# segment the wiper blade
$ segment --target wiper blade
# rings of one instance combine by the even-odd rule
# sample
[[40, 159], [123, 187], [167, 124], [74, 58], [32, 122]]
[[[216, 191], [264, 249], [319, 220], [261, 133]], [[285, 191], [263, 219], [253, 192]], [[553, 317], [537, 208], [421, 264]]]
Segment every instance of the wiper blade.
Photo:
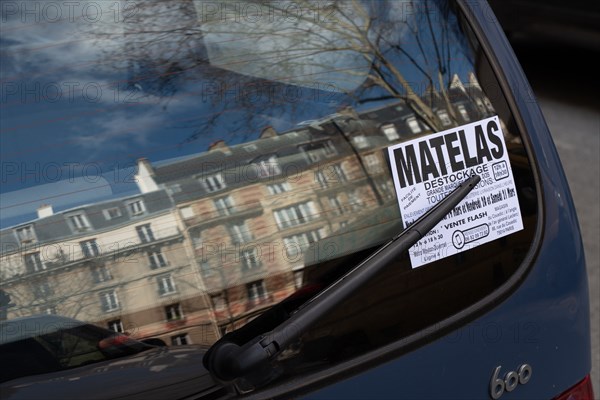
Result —
[[216, 342], [204, 356], [203, 363], [215, 378], [223, 382], [231, 382], [237, 379], [251, 374], [274, 357], [287, 346], [295, 341], [312, 326], [392, 262], [403, 252], [411, 247], [432, 229], [470, 193], [480, 180], [479, 175], [474, 175], [466, 180], [406, 229], [394, 237], [374, 253], [329, 286], [302, 305], [286, 320], [269, 332], [259, 335], [241, 346], [230, 341], [224, 340]]

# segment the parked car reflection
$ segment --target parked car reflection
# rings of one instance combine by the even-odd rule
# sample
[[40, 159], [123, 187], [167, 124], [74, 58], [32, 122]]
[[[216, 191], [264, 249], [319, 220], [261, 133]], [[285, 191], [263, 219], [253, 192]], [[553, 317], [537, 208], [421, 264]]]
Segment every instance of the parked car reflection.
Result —
[[34, 398], [131, 398], [141, 397], [148, 398], [182, 397], [197, 394], [201, 387], [212, 391], [211, 378], [202, 368], [200, 361], [206, 349], [200, 346], [188, 346], [166, 347], [159, 340], [138, 341], [124, 335], [70, 318], [43, 315], [14, 319], [0, 323], [0, 362], [2, 366], [0, 394], [3, 399]]

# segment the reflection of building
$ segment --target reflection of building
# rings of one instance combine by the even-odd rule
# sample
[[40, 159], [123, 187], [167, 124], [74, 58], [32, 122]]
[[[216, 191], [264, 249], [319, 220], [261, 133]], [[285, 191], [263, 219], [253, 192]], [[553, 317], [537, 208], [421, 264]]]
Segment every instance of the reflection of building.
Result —
[[[189, 158], [153, 167], [145, 160], [140, 160], [138, 176], [141, 188], [165, 189], [169, 191], [176, 205], [205, 285], [211, 298], [217, 321], [222, 331], [242, 324], [266, 307], [290, 294], [300, 282], [303, 264], [303, 252], [310, 251], [310, 243], [329, 235], [345, 223], [354, 219], [375, 202], [375, 198], [356, 159], [344, 137], [330, 122], [317, 127], [305, 127], [279, 136], [269, 127], [258, 141], [230, 147], [219, 141], [208, 152]], [[383, 165], [383, 159], [377, 158], [376, 164]]]
[[[347, 108], [327, 118], [303, 122], [295, 129], [279, 134], [272, 128], [266, 128], [257, 140], [233, 146], [218, 141], [205, 153], [152, 165], [148, 160], [140, 159], [136, 178], [141, 195], [81, 207], [55, 214], [48, 208], [40, 210], [40, 217], [33, 222], [2, 230], [2, 261], [0, 271], [2, 289], [9, 293], [15, 306], [8, 309], [9, 317], [40, 312], [56, 313], [98, 323], [119, 331], [127, 330], [137, 337], [159, 336], [172, 343], [212, 343], [218, 334], [242, 325], [265, 308], [292, 293], [301, 283], [306, 253], [318, 250], [310, 244], [330, 235], [368, 213], [379, 205], [394, 204], [395, 194], [388, 166], [386, 149], [389, 145], [431, 132], [403, 101], [360, 112]], [[423, 96], [439, 120], [443, 129], [477, 120], [492, 113], [491, 105], [473, 78], [467, 88], [455, 77], [445, 97], [433, 90]]]
[[[161, 336], [169, 342], [211, 342], [215, 337], [214, 324], [201, 283], [196, 278], [195, 266], [191, 264], [184, 248], [182, 231], [174, 215], [171, 200], [163, 190], [151, 193], [84, 206], [54, 214], [48, 205], [38, 211], [40, 218], [30, 223], [2, 231], [3, 265], [1, 279], [15, 306], [8, 311], [18, 315], [28, 315], [38, 313], [55, 313], [97, 323], [119, 331], [127, 331], [137, 337]], [[197, 327], [188, 334], [183, 328]]]

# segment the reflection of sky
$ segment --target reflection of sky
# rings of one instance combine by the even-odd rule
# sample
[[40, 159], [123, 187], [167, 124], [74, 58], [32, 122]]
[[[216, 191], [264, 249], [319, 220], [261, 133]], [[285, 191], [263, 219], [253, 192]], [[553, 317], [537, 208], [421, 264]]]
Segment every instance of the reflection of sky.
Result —
[[[156, 80], [156, 70], [150, 60], [132, 55], [133, 62], [128, 64], [123, 25], [104, 17], [101, 24], [91, 24], [84, 21], [51, 23], [20, 21], [20, 14], [13, 16], [2, 15], [0, 76], [2, 84], [0, 150], [2, 165], [0, 208], [2, 215], [0, 225], [6, 226], [31, 217], [40, 203], [51, 203], [56, 210], [101, 199], [132, 193], [137, 188], [132, 181], [126, 181], [112, 171], [131, 171], [138, 157], [146, 157], [154, 162], [205, 151], [210, 143], [223, 138], [229, 145], [255, 139], [263, 127], [270, 125], [279, 131], [291, 129], [299, 122], [319, 118], [335, 112], [341, 104], [350, 104], [361, 110], [381, 105], [376, 101], [361, 105], [345, 95], [312, 88], [289, 86], [254, 80], [232, 74], [226, 76], [238, 83], [225, 89], [213, 78], [214, 68], [207, 67], [178, 71], [167, 81]], [[421, 55], [418, 43], [407, 34], [402, 48], [414, 57], [422, 67], [432, 68], [436, 65], [433, 51]], [[423, 86], [423, 75], [406, 59], [395, 53], [388, 56], [397, 62], [407, 80]], [[464, 81], [471, 66], [461, 51], [452, 47], [446, 53], [455, 60], [452, 65]], [[181, 55], [178, 64], [183, 70], [191, 61], [182, 58], [196, 56], [201, 50], [196, 42], [197, 49]], [[383, 91], [376, 88], [363, 92], [363, 97], [379, 97]], [[90, 183], [96, 176], [102, 176], [104, 184]], [[132, 85], [132, 67], [140, 78]], [[162, 47], [172, 46], [175, 41], [166, 40]], [[111, 54], [121, 56], [118, 61], [111, 58]]]
[[1, 228], [36, 218], [36, 211], [39, 206], [46, 204], [51, 204], [55, 212], [70, 208], [74, 206], [112, 197], [113, 193], [109, 182], [104, 177], [97, 177], [93, 179], [80, 177], [72, 180], [65, 180], [60, 182], [43, 184], [1, 194], [2, 216], [0, 223]]
[[[324, 86], [331, 82], [335, 82], [331, 89], [346, 93], [354, 90], [366, 80], [372, 61], [372, 57], [365, 57], [364, 48], [350, 31], [340, 27], [355, 24], [365, 30], [367, 18], [361, 15], [355, 15], [350, 19], [339, 15], [337, 24], [315, 22], [315, 18], [270, 18], [266, 17], [242, 18], [233, 25], [229, 18], [224, 18], [217, 13], [211, 18], [198, 18], [203, 21], [201, 26], [209, 60], [211, 64], [227, 70], [250, 76], [274, 80], [282, 80], [300, 87], [314, 87], [315, 83], [320, 83]], [[207, 2], [200, 0], [194, 2], [199, 16], [203, 11]], [[271, 11], [275, 11], [276, 6], [274, 2]], [[258, 53], [264, 57], [257, 57]]]

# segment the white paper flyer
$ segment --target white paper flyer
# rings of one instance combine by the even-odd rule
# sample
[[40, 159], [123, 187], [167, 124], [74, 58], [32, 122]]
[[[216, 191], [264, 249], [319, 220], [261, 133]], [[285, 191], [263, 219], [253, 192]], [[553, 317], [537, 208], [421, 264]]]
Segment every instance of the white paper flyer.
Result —
[[393, 177], [404, 227], [408, 226], [470, 176], [477, 173], [482, 180], [463, 201], [423, 238], [409, 250], [412, 268], [418, 267], [508, 235], [524, 229], [513, 175], [499, 119], [495, 116], [490, 118], [415, 139], [388, 148]]

